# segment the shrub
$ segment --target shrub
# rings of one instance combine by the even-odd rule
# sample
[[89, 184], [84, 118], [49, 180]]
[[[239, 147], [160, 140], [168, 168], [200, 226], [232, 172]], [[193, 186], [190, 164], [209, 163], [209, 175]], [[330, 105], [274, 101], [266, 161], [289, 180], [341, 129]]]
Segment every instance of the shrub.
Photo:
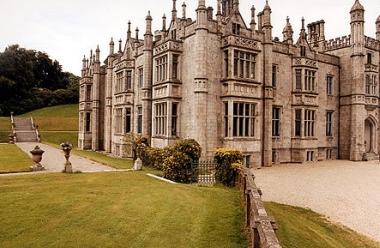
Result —
[[237, 150], [225, 148], [221, 148], [216, 151], [215, 155], [214, 160], [216, 164], [216, 180], [226, 186], [235, 186], [235, 182], [239, 172], [239, 168], [240, 168], [242, 164], [243, 156], [241, 152]]
[[201, 147], [198, 142], [193, 139], [184, 139], [176, 142], [176, 143], [173, 147], [174, 150], [184, 153], [191, 158], [193, 162], [197, 162], [201, 156]]
[[153, 168], [160, 170], [162, 170], [163, 164], [165, 159], [169, 156], [171, 152], [171, 148], [169, 147], [163, 148], [165, 149], [155, 148], [149, 147], [143, 144], [142, 145], [138, 145], [137, 150], [137, 156], [141, 159], [143, 166]]
[[170, 156], [165, 159], [163, 166], [163, 173], [164, 177], [170, 180], [181, 183], [192, 183], [197, 181], [196, 174], [196, 170], [193, 166], [192, 159], [186, 154], [182, 152], [176, 150], [171, 152]]

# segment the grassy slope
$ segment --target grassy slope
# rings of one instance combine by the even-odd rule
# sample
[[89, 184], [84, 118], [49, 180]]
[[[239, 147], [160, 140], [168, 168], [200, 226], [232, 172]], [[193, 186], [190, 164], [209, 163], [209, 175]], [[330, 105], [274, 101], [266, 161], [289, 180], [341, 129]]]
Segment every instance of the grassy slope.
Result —
[[130, 173], [77, 174], [73, 175], [56, 174], [11, 178], [0, 178], [0, 247], [156, 247], [184, 247], [188, 248], [217, 247], [246, 247], [245, 240], [241, 233], [243, 218], [239, 196], [235, 190], [217, 187], [200, 187], [188, 185], [173, 185], [152, 179], [141, 173]]
[[29, 168], [33, 163], [29, 157], [15, 145], [4, 144], [0, 144], [0, 173], [19, 172], [29, 171]]
[[8, 136], [11, 132], [11, 125], [10, 118], [8, 117], [0, 117], [0, 143], [7, 143], [9, 141]]
[[322, 216], [310, 210], [273, 203], [266, 203], [266, 207], [269, 214], [275, 218], [279, 226], [278, 237], [283, 247], [284, 248], [302, 248], [306, 247], [321, 248], [369, 248], [380, 247], [380, 243], [376, 243], [361, 235], [345, 227], [331, 223]]

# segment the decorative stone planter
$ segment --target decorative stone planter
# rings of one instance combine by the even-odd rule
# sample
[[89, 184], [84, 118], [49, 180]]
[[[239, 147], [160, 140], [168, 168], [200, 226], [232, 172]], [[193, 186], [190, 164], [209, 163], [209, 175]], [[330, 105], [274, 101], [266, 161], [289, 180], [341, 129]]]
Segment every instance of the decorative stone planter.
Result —
[[64, 165], [65, 166], [63, 172], [64, 173], [73, 173], [73, 170], [71, 162], [69, 160], [71, 151], [73, 147], [71, 143], [66, 142], [61, 144], [61, 147], [64, 153], [64, 155], [66, 159], [66, 161]]
[[34, 165], [30, 167], [31, 171], [41, 171], [45, 170], [44, 165], [43, 167], [40, 163], [42, 160], [42, 156], [45, 151], [41, 150], [39, 146], [37, 146], [34, 148], [35, 149], [29, 152], [32, 154], [32, 159], [35, 164]]

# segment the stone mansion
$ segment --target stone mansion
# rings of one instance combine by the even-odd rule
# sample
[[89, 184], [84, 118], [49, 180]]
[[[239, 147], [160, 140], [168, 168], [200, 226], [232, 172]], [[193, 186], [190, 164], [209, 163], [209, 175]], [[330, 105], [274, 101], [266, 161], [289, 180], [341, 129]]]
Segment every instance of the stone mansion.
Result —
[[171, 144], [180, 138], [193, 138], [201, 144], [203, 158], [211, 158], [216, 148], [225, 147], [237, 148], [245, 154], [245, 164], [253, 167], [270, 166], [274, 163], [291, 163], [335, 159], [348, 159], [354, 161], [378, 158], [380, 143], [379, 67], [380, 63], [380, 17], [373, 21], [376, 26], [376, 40], [364, 34], [365, 8], [356, 0], [350, 12], [351, 20], [351, 34], [328, 41], [325, 36], [325, 22], [321, 20], [306, 25], [303, 18], [299, 35], [295, 35], [289, 18], [287, 18], [281, 39], [272, 36], [271, 8], [267, 2], [263, 10], [257, 14], [252, 6], [249, 25], [243, 20], [239, 8], [239, 0], [217, 0], [217, 10], [207, 6], [205, 0], [199, 0], [195, 21], [186, 16], [186, 3], [182, 5], [181, 17], [177, 12], [176, 0], [174, 0], [169, 23], [163, 16], [162, 29], [152, 33], [152, 19], [149, 12], [146, 18], [145, 34], [140, 38], [138, 28], [132, 36], [130, 22], [125, 43], [121, 39], [116, 46], [111, 38], [109, 53], [103, 64], [100, 60], [99, 48], [87, 58], [83, 59], [82, 78], [80, 84], [80, 117], [79, 148], [105, 152], [124, 157], [132, 156], [128, 150], [125, 135], [129, 133], [141, 134], [155, 147], [163, 147]]

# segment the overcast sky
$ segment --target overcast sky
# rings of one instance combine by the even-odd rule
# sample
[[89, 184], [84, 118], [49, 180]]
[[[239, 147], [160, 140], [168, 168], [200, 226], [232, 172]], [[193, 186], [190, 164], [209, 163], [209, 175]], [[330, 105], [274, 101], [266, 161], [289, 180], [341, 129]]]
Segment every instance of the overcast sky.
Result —
[[[145, 19], [148, 9], [152, 12], [154, 30], [161, 28], [161, 18], [164, 12], [170, 18], [172, 4], [172, 0], [33, 0], [0, 0], [0, 51], [11, 44], [19, 44], [23, 47], [47, 52], [52, 58], [57, 60], [63, 65], [63, 69], [79, 75], [81, 68], [81, 60], [84, 54], [88, 54], [91, 48], [95, 49], [96, 45], [100, 45], [102, 60], [108, 52], [108, 44], [111, 36], [116, 40], [121, 38], [125, 41], [128, 20], [132, 21], [133, 31], [137, 25], [140, 29], [140, 37], [145, 33]], [[272, 20], [274, 28], [274, 36], [282, 37], [281, 33], [285, 23], [286, 16], [290, 17], [296, 35], [298, 37], [302, 16], [306, 17], [306, 24], [323, 18], [326, 22], [326, 35], [328, 39], [349, 34], [350, 30], [350, 21], [349, 12], [355, 0], [270, 0], [269, 3], [272, 9]], [[360, 0], [366, 10], [365, 32], [367, 36], [375, 37], [375, 22], [380, 13], [380, 0]], [[250, 9], [253, 4], [258, 11], [262, 10], [266, 0], [240, 0], [240, 11], [248, 24], [250, 20]], [[198, 0], [186, 0], [188, 16], [194, 18]], [[206, 0], [206, 4], [213, 6], [216, 10], [216, 0]], [[181, 9], [182, 1], [177, 1], [178, 16], [182, 15]]]

